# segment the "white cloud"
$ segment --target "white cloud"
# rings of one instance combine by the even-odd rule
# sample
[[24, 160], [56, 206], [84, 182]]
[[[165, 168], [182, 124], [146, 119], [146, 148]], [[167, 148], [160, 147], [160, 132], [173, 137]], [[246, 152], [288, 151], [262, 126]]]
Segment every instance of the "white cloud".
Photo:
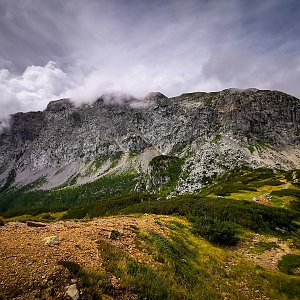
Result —
[[61, 97], [67, 89], [71, 87], [71, 83], [68, 77], [68, 75], [58, 68], [54, 62], [50, 61], [44, 67], [38, 66], [30, 66], [26, 68], [22, 75], [18, 75], [12, 74], [8, 69], [0, 69], [0, 104], [1, 102], [0, 118], [5, 118], [10, 114], [20, 111], [41, 110], [45, 109], [48, 102]]
[[[300, 97], [299, 81], [300, 75], [299, 39], [294, 38], [300, 23], [297, 15], [292, 18], [291, 13], [280, 14], [286, 5], [279, 0], [262, 2], [257, 0], [251, 2], [238, 0], [219, 1], [182, 0], [162, 1], [90, 1], [84, 2], [79, 0], [65, 1], [6, 1], [4, 5], [0, 0], [0, 118], [19, 111], [39, 110], [44, 109], [49, 101], [70, 96], [76, 103], [91, 102], [104, 93], [130, 94], [140, 99], [150, 92], [159, 91], [171, 97], [185, 92], [218, 90], [230, 87], [244, 88], [251, 87], [278, 89]], [[23, 70], [29, 63], [33, 65]], [[294, 24], [288, 21], [294, 18]]]

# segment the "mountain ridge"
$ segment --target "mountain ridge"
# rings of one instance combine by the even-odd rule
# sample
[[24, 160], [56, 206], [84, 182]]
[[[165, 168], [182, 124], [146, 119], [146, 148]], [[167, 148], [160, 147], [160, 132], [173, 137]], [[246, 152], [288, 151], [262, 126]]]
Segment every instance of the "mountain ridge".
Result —
[[159, 186], [159, 182], [167, 183], [170, 179], [166, 174], [153, 186], [151, 163], [154, 157], [161, 157], [164, 162], [164, 155], [184, 160], [181, 171], [172, 187], [176, 193], [194, 192], [200, 189], [224, 171], [243, 165], [254, 167], [263, 167], [293, 169], [300, 167], [300, 100], [283, 92], [252, 89], [243, 90], [227, 89], [219, 92], [201, 92], [189, 93], [170, 98], [160, 93], [151, 93], [142, 101], [130, 96], [110, 95], [102, 96], [92, 104], [87, 104], [77, 107], [68, 98], [49, 102], [46, 110], [39, 112], [17, 113], [11, 116], [10, 128], [2, 132], [0, 143], [0, 188], [8, 184], [8, 179], [14, 177], [11, 185], [22, 186], [41, 178], [45, 179], [42, 189], [56, 188], [71, 181], [75, 184], [82, 184], [113, 173], [134, 172], [138, 179], [137, 188], [150, 190]]

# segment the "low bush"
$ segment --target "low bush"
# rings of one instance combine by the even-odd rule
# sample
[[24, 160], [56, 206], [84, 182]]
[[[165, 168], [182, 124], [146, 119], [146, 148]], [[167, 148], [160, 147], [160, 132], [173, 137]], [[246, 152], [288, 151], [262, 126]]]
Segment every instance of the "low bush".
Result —
[[112, 230], [110, 234], [110, 239], [115, 240], [119, 239], [122, 235], [121, 232], [120, 232], [117, 230]]
[[0, 226], [4, 226], [5, 225], [5, 221], [4, 217], [0, 216]]
[[295, 269], [300, 268], [300, 255], [292, 254], [288, 254], [284, 256], [283, 256], [281, 260], [278, 262], [278, 266], [279, 270], [285, 273], [290, 274], [294, 274]]
[[273, 196], [292, 196], [296, 197], [300, 199], [300, 191], [296, 189], [281, 189], [283, 190], [272, 191], [270, 195]]
[[206, 217], [199, 217], [194, 220], [193, 225], [192, 231], [193, 233], [205, 238], [209, 241], [215, 244], [227, 246], [231, 246], [235, 245], [238, 241], [237, 235], [239, 226], [232, 222], [226, 221], [222, 221]]

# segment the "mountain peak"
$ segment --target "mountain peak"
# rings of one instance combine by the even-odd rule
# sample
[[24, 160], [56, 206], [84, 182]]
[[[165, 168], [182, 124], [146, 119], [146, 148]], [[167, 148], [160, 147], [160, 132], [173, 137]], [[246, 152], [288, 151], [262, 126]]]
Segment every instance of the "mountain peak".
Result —
[[55, 101], [50, 101], [46, 108], [46, 111], [57, 112], [69, 109], [74, 107], [74, 105], [69, 98], [63, 98], [65, 99], [53, 100]]

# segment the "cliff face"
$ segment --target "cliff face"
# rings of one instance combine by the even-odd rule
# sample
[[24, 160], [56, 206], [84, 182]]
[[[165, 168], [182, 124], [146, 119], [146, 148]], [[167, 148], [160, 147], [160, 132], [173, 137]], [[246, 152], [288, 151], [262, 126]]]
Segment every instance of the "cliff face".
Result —
[[[12, 184], [19, 185], [27, 184], [41, 177], [45, 178], [42, 188], [52, 188], [69, 182], [72, 177], [72, 184], [81, 184], [111, 174], [133, 171], [141, 178], [136, 188], [151, 188], [153, 169], [150, 162], [156, 156], [180, 157], [182, 174], [179, 174], [174, 189], [178, 192], [193, 191], [199, 189], [217, 175], [224, 171], [240, 165], [263, 166], [291, 169], [300, 167], [300, 100], [287, 94], [275, 91], [263, 91], [252, 89], [242, 91], [230, 89], [219, 92], [185, 94], [170, 99], [159, 93], [152, 93], [142, 101], [128, 97], [122, 101], [107, 96], [99, 98], [94, 104], [76, 107], [67, 99], [50, 102], [44, 112], [17, 113], [11, 117], [11, 127], [0, 135], [0, 186], [7, 185], [7, 179], [13, 171], [16, 175]], [[164, 182], [169, 178], [160, 178]]]

